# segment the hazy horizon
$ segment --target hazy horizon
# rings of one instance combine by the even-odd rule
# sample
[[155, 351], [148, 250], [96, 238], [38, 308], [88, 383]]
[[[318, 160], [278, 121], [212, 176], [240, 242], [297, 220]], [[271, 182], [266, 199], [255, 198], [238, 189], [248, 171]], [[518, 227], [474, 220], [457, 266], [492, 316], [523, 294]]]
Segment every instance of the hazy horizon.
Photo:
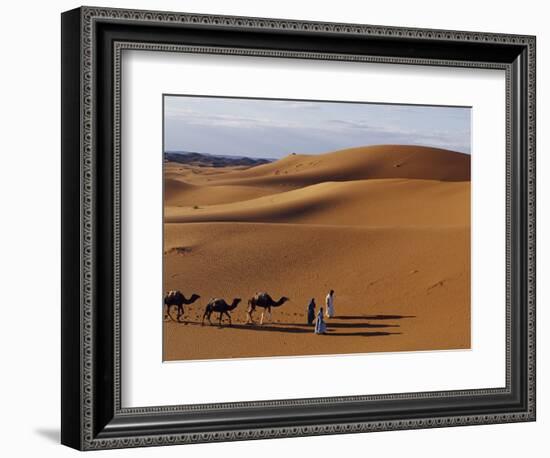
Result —
[[344, 148], [384, 144], [404, 144], [441, 148], [467, 154], [471, 153], [471, 108], [387, 104], [259, 99], [189, 96], [164, 96], [164, 152], [194, 152], [214, 155], [277, 159], [292, 154], [320, 154]]

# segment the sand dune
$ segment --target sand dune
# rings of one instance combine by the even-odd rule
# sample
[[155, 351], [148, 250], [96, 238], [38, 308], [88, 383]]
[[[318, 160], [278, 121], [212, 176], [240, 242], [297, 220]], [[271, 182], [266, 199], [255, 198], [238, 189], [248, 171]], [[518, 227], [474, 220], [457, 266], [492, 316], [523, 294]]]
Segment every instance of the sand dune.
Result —
[[[373, 179], [347, 182], [328, 182], [249, 200], [232, 202], [233, 196], [226, 192], [224, 195], [230, 203], [199, 208], [187, 207], [167, 207], [165, 213], [165, 222], [197, 222], [220, 221], [261, 222], [279, 222], [340, 225], [389, 226], [463, 226], [469, 224], [469, 200], [470, 186], [469, 182], [440, 182], [436, 181], [396, 179], [378, 180]], [[215, 186], [201, 190], [205, 194], [217, 190]], [[250, 197], [254, 192], [247, 193], [245, 188], [240, 188], [241, 194]], [[199, 196], [191, 201], [204, 202]], [[213, 198], [217, 197], [213, 192]]]
[[[391, 351], [470, 348], [470, 156], [454, 152], [414, 146], [384, 145], [349, 149], [316, 156], [292, 155], [275, 162], [246, 169], [239, 167], [212, 168], [165, 163], [164, 290], [180, 289], [186, 294], [199, 293], [203, 299], [187, 308], [185, 324], [167, 320], [164, 325], [164, 360]], [[288, 295], [292, 300], [274, 312], [274, 323], [262, 327], [245, 325], [246, 300], [261, 289], [275, 296]], [[305, 306], [313, 296], [321, 306], [329, 288], [335, 288], [337, 317], [328, 322], [328, 336], [315, 336], [305, 324]], [[232, 313], [234, 327], [199, 326], [204, 306], [209, 297], [241, 297], [244, 303]]]
[[243, 167], [226, 167], [222, 168], [212, 167], [193, 167], [193, 166], [170, 162], [164, 162], [164, 179], [173, 179], [185, 182], [191, 184], [209, 184], [218, 178], [237, 171], [247, 170], [249, 168]]
[[231, 185], [207, 186], [199, 186], [176, 180], [170, 179], [165, 181], [164, 202], [167, 207], [186, 207], [194, 210], [198, 206], [206, 206], [223, 204], [228, 203], [236, 203], [276, 193], [281, 190], [262, 187]]
[[416, 146], [400, 145], [382, 145], [348, 149], [320, 155], [290, 155], [278, 161], [225, 175], [218, 175], [217, 180], [228, 184], [237, 181], [250, 184], [287, 184], [302, 186], [329, 181], [346, 181], [379, 178], [395, 178], [426, 179], [444, 181], [470, 181], [470, 155], [440, 149]]
[[414, 146], [377, 146], [348, 149], [316, 156], [291, 155], [275, 162], [254, 167], [244, 170], [240, 167], [214, 168], [203, 167], [195, 168], [185, 165], [170, 163], [165, 164], [165, 194], [166, 204], [182, 207], [189, 207], [230, 203], [243, 201], [304, 188], [315, 184], [393, 178], [431, 180], [442, 182], [469, 182], [470, 170], [470, 157], [464, 154], [443, 150]]

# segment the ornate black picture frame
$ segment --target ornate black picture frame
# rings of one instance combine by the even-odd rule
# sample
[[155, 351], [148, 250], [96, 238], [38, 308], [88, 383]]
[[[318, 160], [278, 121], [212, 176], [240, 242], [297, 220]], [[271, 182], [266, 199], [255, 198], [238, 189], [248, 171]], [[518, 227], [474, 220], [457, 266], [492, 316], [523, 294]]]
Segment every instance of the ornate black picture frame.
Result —
[[[535, 421], [535, 37], [529, 36], [345, 24], [82, 7], [62, 14], [62, 444], [82, 450], [392, 430], [527, 421]], [[506, 177], [506, 352], [506, 387], [473, 390], [233, 403], [127, 408], [121, 407], [120, 298], [120, 56], [123, 49], [336, 60], [501, 69], [506, 71], [507, 164]]]

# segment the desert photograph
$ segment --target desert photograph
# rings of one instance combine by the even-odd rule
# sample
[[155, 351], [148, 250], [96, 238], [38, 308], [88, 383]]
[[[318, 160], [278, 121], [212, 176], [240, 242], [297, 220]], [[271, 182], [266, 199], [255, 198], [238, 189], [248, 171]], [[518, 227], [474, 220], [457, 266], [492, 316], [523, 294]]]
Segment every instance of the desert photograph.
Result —
[[173, 361], [469, 349], [471, 344], [470, 275], [470, 216], [471, 108], [465, 107], [196, 96], [192, 95], [164, 95], [163, 208], [163, 361]]

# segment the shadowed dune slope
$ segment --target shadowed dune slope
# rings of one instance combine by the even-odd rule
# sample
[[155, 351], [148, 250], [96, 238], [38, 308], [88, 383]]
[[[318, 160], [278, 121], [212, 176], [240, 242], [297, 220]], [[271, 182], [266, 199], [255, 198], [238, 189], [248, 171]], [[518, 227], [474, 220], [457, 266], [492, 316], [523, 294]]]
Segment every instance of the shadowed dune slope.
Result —
[[177, 180], [165, 180], [164, 204], [167, 208], [174, 207], [188, 207], [192, 208], [196, 206], [214, 205], [244, 201], [280, 192], [283, 190], [279, 189], [274, 189], [267, 187], [261, 187], [238, 185], [200, 186], [190, 184]]
[[164, 202], [166, 206], [190, 206], [188, 207], [220, 204], [247, 200], [259, 197], [295, 189], [297, 186], [287, 185], [258, 183], [258, 185], [247, 183], [240, 184], [238, 180], [228, 184], [220, 183], [222, 177], [226, 178], [233, 173], [243, 169], [235, 167], [216, 168], [208, 167], [195, 167], [168, 162], [164, 164]]
[[173, 201], [177, 201], [178, 197], [182, 195], [186, 192], [194, 188], [194, 186], [180, 180], [172, 178], [165, 178], [164, 183], [164, 200], [166, 204]]
[[[388, 179], [385, 180], [366, 180], [346, 182], [330, 182], [318, 184], [299, 189], [249, 200], [198, 208], [188, 207], [166, 207], [165, 212], [165, 222], [206, 222], [211, 221], [268, 222], [363, 226], [469, 226], [470, 216], [470, 182], [442, 182], [422, 180]], [[209, 188], [202, 191], [209, 192]]]

